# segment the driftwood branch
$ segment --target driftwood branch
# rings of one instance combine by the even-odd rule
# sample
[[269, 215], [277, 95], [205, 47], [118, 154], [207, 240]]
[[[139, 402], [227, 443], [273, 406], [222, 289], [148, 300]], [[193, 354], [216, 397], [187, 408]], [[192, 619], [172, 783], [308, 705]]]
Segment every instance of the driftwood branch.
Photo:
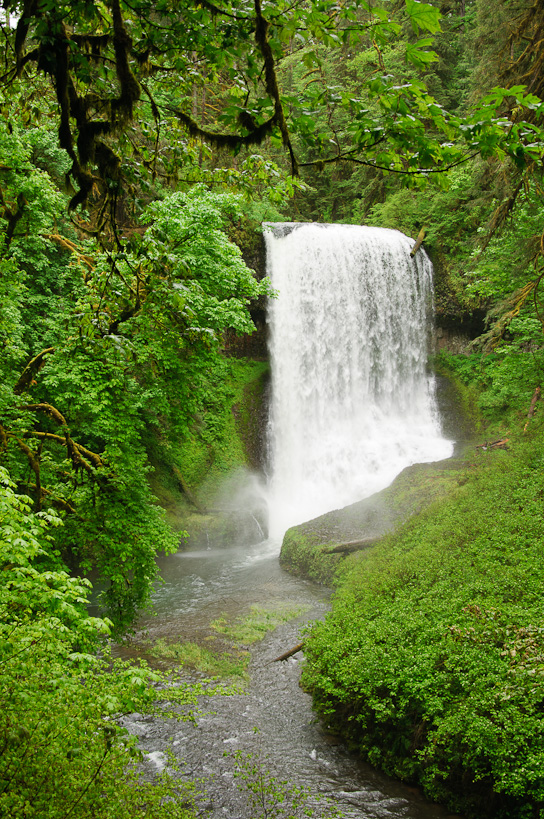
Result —
[[527, 417], [527, 421], [524, 428], [524, 433], [526, 432], [530, 421], [534, 414], [536, 409], [536, 405], [541, 396], [541, 387], [537, 386], [534, 392]]
[[269, 662], [269, 663], [283, 661], [287, 660], [289, 658], [303, 649], [304, 645], [304, 641], [295, 646]]
[[417, 252], [420, 248], [424, 240], [426, 232], [425, 228], [422, 228], [419, 233], [416, 241], [409, 255], [413, 258]]
[[489, 449], [499, 449], [497, 448], [507, 449], [506, 443], [510, 442], [508, 438], [503, 438], [493, 442], [484, 442], [484, 444], [478, 445], [477, 444], [476, 449], [481, 449], [485, 451]]

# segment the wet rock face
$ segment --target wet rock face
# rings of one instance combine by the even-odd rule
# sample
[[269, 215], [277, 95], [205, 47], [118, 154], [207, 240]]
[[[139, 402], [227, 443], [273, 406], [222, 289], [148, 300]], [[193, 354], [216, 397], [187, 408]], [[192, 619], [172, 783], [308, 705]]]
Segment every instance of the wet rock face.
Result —
[[248, 467], [261, 474], [265, 474], [267, 470], [268, 454], [268, 446], [267, 435], [271, 387], [270, 380], [270, 371], [265, 371], [262, 376], [246, 386], [242, 403], [233, 407], [237, 430], [243, 443]]

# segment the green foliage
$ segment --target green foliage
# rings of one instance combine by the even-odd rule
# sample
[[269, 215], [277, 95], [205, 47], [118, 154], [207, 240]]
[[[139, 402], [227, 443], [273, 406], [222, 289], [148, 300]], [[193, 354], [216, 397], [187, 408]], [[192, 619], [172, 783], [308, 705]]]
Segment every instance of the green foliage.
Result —
[[535, 390], [542, 382], [544, 363], [543, 350], [534, 346], [534, 339], [540, 333], [540, 325], [538, 321], [528, 318], [512, 320], [511, 325], [513, 335], [511, 341], [504, 343], [492, 353], [484, 354], [474, 353], [469, 356], [453, 356], [443, 352], [439, 357], [439, 362], [475, 394], [475, 401], [478, 411], [492, 429], [504, 429], [512, 423], [519, 429], [521, 420], [527, 415]]
[[[243, 451], [218, 457], [228, 435], [237, 441], [230, 417], [228, 367], [221, 355], [224, 333], [249, 333], [254, 328], [247, 309], [251, 300], [269, 292], [268, 282], [257, 282], [226, 234], [227, 223], [239, 216], [240, 199], [230, 194], [212, 193], [197, 185], [188, 193], [165, 196], [145, 213], [149, 227], [142, 240], [135, 234], [126, 252], [103, 249], [94, 241], [81, 241], [64, 219], [65, 198], [55, 190], [53, 175], [39, 169], [28, 175], [24, 166], [43, 154], [55, 171], [63, 167], [44, 131], [40, 142], [35, 130], [12, 127], [2, 133], [7, 152], [16, 167], [7, 176], [6, 201], [13, 202], [5, 227], [0, 330], [6, 354], [2, 360], [2, 387], [0, 391], [1, 457], [22, 490], [32, 496], [36, 510], [51, 504], [65, 517], [65, 526], [55, 534], [56, 547], [66, 566], [77, 564], [85, 571], [96, 567], [106, 586], [101, 599], [118, 629], [127, 628], [139, 607], [146, 605], [156, 571], [155, 553], [175, 549], [180, 541], [170, 530], [148, 484], [149, 452], [155, 438], [161, 440], [163, 449], [194, 441], [212, 453], [222, 471], [245, 460]], [[22, 216], [13, 222], [13, 212], [23, 200]]]
[[149, 268], [160, 267], [161, 271], [166, 270], [174, 291], [171, 296], [175, 309], [191, 323], [188, 332], [194, 327], [193, 333], [209, 333], [212, 338], [227, 328], [232, 328], [240, 333], [252, 332], [253, 326], [245, 308], [251, 299], [270, 292], [267, 281], [258, 283], [242, 260], [240, 249], [228, 239], [224, 231], [225, 217], [240, 216], [240, 198], [233, 195], [212, 193], [200, 184], [185, 193], [175, 193], [152, 205], [144, 218], [153, 219], [152, 228], [146, 232], [142, 245], [134, 259], [127, 259], [128, 265], [134, 269], [140, 258], [144, 257]]
[[541, 423], [532, 442], [518, 442], [511, 451], [482, 456], [459, 482], [457, 492], [408, 523], [376, 549], [351, 559], [351, 568], [336, 595], [333, 610], [324, 623], [315, 624], [305, 652], [310, 661], [304, 673], [304, 683], [312, 692], [318, 710], [332, 728], [339, 730], [368, 761], [405, 780], [422, 784], [427, 795], [468, 816], [539, 817], [542, 800], [542, 705], [544, 698], [541, 636], [543, 632], [540, 574], [542, 531], [542, 456], [535, 444], [541, 434]]
[[102, 819], [144, 816], [152, 804], [155, 816], [191, 819], [190, 791], [168, 775], [155, 787], [142, 780], [135, 766], [140, 757], [135, 740], [116, 721], [124, 713], [157, 709], [163, 696], [184, 704], [195, 702], [195, 694], [185, 687], [166, 688], [161, 694], [153, 684], [167, 681], [145, 668], [112, 661], [107, 651], [95, 654], [101, 635], [107, 634], [112, 623], [88, 616], [86, 609], [90, 583], [70, 577], [62, 570], [52, 569], [51, 532], [61, 522], [52, 512], [31, 513], [28, 498], [16, 495], [4, 469], [0, 468], [0, 546], [2, 582], [0, 591], [0, 815], [21, 819], [33, 816], [58, 819], [72, 815]]
[[62, 522], [52, 510], [36, 513], [31, 512], [31, 503], [29, 498], [14, 493], [14, 485], [5, 469], [0, 466], [0, 509], [2, 574], [3, 582], [0, 588], [1, 619], [6, 631], [12, 624], [15, 629], [23, 629], [26, 640], [38, 639], [41, 643], [56, 634], [67, 633], [70, 639], [77, 640], [83, 650], [93, 645], [98, 634], [109, 632], [109, 622], [86, 616], [85, 607], [90, 583], [85, 579], [77, 580], [58, 568], [58, 553], [50, 549], [53, 528], [60, 526]]
[[[154, 24], [155, 2], [143, 0], [128, 8], [109, 3], [74, 4], [66, 2], [27, 12], [16, 33], [5, 26], [5, 84], [10, 84], [23, 65], [38, 62], [47, 79], [40, 78], [41, 89], [51, 86], [61, 112], [60, 144], [72, 160], [68, 172], [79, 189], [70, 202], [74, 208], [90, 200], [94, 171], [104, 209], [128, 189], [138, 209], [161, 179], [246, 187], [248, 178], [276, 205], [294, 192], [300, 166], [347, 163], [401, 174], [416, 185], [469, 157], [471, 151], [510, 157], [522, 166], [541, 155], [541, 131], [532, 112], [540, 110], [537, 98], [524, 92], [521, 83], [483, 98], [479, 109], [462, 116], [442, 106], [449, 72], [444, 68], [453, 38], [455, 61], [462, 64], [462, 46], [468, 52], [473, 45], [464, 28], [474, 10], [448, 7], [444, 21], [435, 5], [412, 0], [399, 4], [356, 2], [332, 8], [329, 3], [315, 2], [300, 6], [285, 2], [237, 8], [165, 2], [160, 4], [161, 25]], [[359, 51], [375, 57], [357, 83], [341, 65]], [[509, 121], [504, 116], [504, 98], [519, 109], [517, 119]], [[283, 176], [275, 159], [288, 155], [291, 174]], [[452, 72], [462, 94], [467, 67]], [[225, 160], [225, 149], [243, 157], [241, 163]], [[428, 77], [437, 88], [439, 100], [432, 95], [423, 80]], [[267, 138], [271, 141], [265, 152], [254, 149]], [[428, 71], [439, 60], [443, 76]], [[7, 3], [7, 11], [19, 11], [16, 0]], [[391, 66], [387, 51], [396, 55]], [[282, 66], [291, 63], [285, 76]]]
[[[326, 147], [330, 135], [311, 133], [315, 117], [314, 94], [290, 95], [278, 81], [278, 64], [297, 47], [305, 48], [303, 62], [308, 71], [319, 67], [319, 44], [333, 53], [362, 44], [382, 47], [397, 38], [402, 26], [383, 4], [355, 3], [333, 9], [326, 2], [297, 6], [285, 2], [237, 8], [165, 2], [160, 4], [161, 26], [154, 22], [157, 9], [153, 0], [142, 0], [129, 8], [110, 3], [46, 4], [40, 11], [28, 9], [16, 32], [4, 25], [6, 69], [3, 82], [10, 84], [24, 65], [38, 63], [56, 97], [60, 112], [59, 142], [71, 159], [68, 172], [79, 189], [70, 202], [73, 208], [88, 202], [94, 192], [107, 204], [129, 185], [137, 195], [148, 194], [157, 175], [194, 181], [227, 182], [243, 188], [248, 171], [257, 183], [264, 181], [269, 198], [277, 202], [292, 191], [298, 166], [290, 131], [311, 143]], [[431, 5], [415, 0], [406, 0], [399, 18], [412, 28], [414, 41], [406, 51], [406, 58], [421, 67], [433, 59], [428, 35], [440, 32], [439, 12]], [[289, 154], [293, 175], [273, 186], [269, 180], [279, 172], [276, 164], [254, 152], [266, 136]], [[248, 148], [243, 170], [202, 168], [210, 146], [237, 154]], [[396, 139], [408, 121], [386, 118], [385, 127], [392, 140], [391, 150], [378, 154], [393, 159]], [[337, 87], [326, 85], [320, 106], [337, 104]], [[354, 151], [372, 153], [373, 144], [364, 138], [355, 142]], [[8, 1], [5, 12], [19, 13], [19, 3]], [[93, 191], [92, 170], [100, 184], [100, 191]], [[435, 140], [437, 158], [444, 152]], [[350, 100], [344, 99], [341, 107], [349, 110]], [[165, 141], [173, 147], [165, 151]]]
[[[157, 552], [178, 546], [150, 487], [151, 460], [179, 470], [183, 486], [212, 483], [244, 459], [232, 410], [252, 375], [223, 357], [230, 336], [252, 332], [249, 303], [270, 293], [268, 282], [257, 283], [231, 241], [243, 218], [279, 218], [283, 209], [300, 218], [372, 222], [414, 233], [423, 225], [438, 269], [437, 306], [443, 321], [488, 309], [487, 357], [456, 358], [447, 365], [479, 392], [479, 405], [495, 425], [521, 416], [541, 380], [541, 160], [543, 155], [540, 8], [515, 18], [511, 3], [480, 0], [434, 4], [275, 2], [218, 5], [139, 0], [132, 3], [5, 0], [4, 11], [19, 20], [13, 30], [3, 21], [0, 138], [0, 458], [26, 500], [3, 482], [1, 611], [2, 713], [4, 812], [29, 816], [179, 814], [186, 808], [135, 783], [119, 789], [133, 751], [113, 720], [125, 708], [142, 708], [153, 699], [145, 671], [116, 666], [110, 675], [93, 653], [98, 633], [126, 628], [150, 595]], [[491, 792], [504, 794], [512, 814], [521, 816], [520, 800], [540, 801], [540, 619], [536, 603], [539, 472], [523, 454], [504, 456], [512, 474], [486, 472], [470, 486], [488, 501], [470, 508], [461, 489], [459, 509], [446, 506], [390, 543], [384, 562], [361, 559], [360, 587], [347, 585], [339, 598], [340, 626], [313, 661], [323, 666], [321, 707], [348, 714], [348, 732], [370, 760], [402, 776], [421, 779], [432, 796], [465, 790], [467, 803], [480, 806]], [[98, 568], [110, 621], [88, 618], [85, 609], [87, 586], [67, 570]], [[262, 812], [289, 811], [261, 778], [253, 792]], [[323, 580], [338, 558], [321, 554], [314, 573]], [[55, 730], [50, 714], [67, 714]], [[506, 74], [498, 56], [506, 45]], [[356, 611], [365, 625], [352, 628]], [[405, 180], [401, 192], [391, 173]], [[305, 167], [306, 184], [295, 177]]]

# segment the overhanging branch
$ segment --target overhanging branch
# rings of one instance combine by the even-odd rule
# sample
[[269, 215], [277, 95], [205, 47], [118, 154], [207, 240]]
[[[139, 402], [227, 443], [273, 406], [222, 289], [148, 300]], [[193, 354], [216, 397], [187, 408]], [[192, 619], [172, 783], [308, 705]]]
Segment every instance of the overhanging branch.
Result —
[[43, 366], [45, 357], [54, 352], [55, 348], [53, 347], [48, 347], [35, 356], [27, 365], [18, 380], [13, 389], [13, 392], [18, 395], [25, 391], [32, 382], [36, 374]]
[[[95, 475], [95, 470], [104, 465], [100, 456], [83, 447], [75, 442], [71, 437], [69, 429], [66, 421], [62, 414], [53, 406], [45, 402], [43, 403], [23, 405], [18, 408], [27, 411], [44, 413], [62, 427], [63, 431], [63, 437], [57, 436], [65, 444], [75, 472], [81, 467], [85, 469], [94, 479]], [[28, 435], [36, 437], [47, 437], [48, 433], [42, 433], [30, 431]]]
[[268, 38], [270, 24], [263, 15], [260, 0], [254, 0], [256, 18], [255, 39], [263, 57], [265, 70], [265, 82], [267, 92], [274, 102], [275, 120], [281, 132], [283, 144], [289, 151], [293, 176], [299, 176], [299, 166], [291, 142], [288, 128], [281, 100], [273, 53]]

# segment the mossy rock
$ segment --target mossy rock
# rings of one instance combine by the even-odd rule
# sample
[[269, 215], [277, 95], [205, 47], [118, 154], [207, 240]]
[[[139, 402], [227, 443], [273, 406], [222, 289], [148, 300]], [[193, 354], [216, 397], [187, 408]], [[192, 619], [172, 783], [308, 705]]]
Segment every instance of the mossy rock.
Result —
[[[466, 472], [473, 466], [466, 453], [443, 461], [410, 466], [401, 472], [389, 487], [363, 500], [342, 509], [332, 511], [312, 520], [291, 528], [285, 533], [280, 556], [280, 564], [288, 571], [326, 585], [334, 585], [335, 575], [347, 556], [358, 551], [375, 547], [382, 537], [393, 531], [413, 514], [417, 514], [466, 481]], [[478, 457], [473, 447], [473, 458]]]

